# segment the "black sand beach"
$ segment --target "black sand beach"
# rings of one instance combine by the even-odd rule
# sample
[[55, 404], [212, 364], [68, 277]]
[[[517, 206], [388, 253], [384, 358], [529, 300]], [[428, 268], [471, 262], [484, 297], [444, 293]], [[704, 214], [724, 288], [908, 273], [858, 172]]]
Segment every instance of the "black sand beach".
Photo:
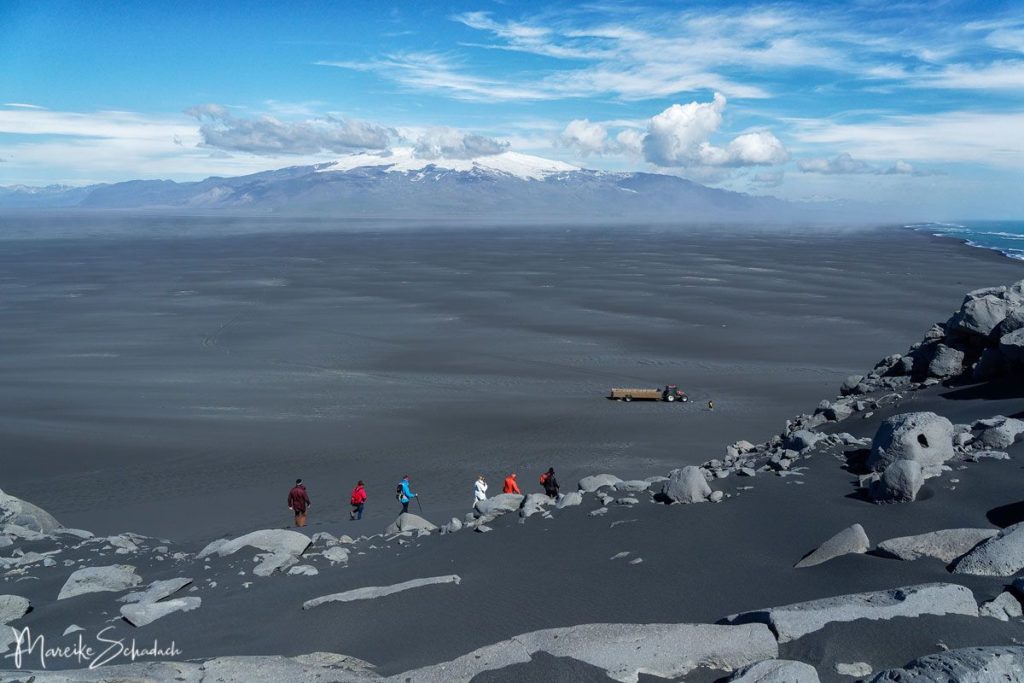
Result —
[[[368, 481], [367, 525], [384, 526], [395, 516], [394, 483], [408, 472], [432, 515], [442, 518], [470, 510], [475, 475], [486, 474], [495, 493], [504, 474], [515, 470], [529, 487], [551, 465], [568, 485], [592, 471], [613, 471], [626, 478], [708, 460], [740, 437], [755, 441], [778, 431], [786, 418], [812, 408], [848, 375], [910, 345], [933, 321], [946, 317], [967, 289], [1018, 279], [1023, 266], [992, 253], [902, 230], [742, 234], [729, 231], [522, 230], [454, 231], [148, 239], [8, 241], [0, 251], [0, 450], [4, 455], [4, 489], [30, 492], [35, 503], [77, 526], [109, 534], [126, 530], [196, 542], [244, 529], [286, 523], [285, 493], [296, 476], [306, 478], [314, 501], [313, 520], [337, 529], [356, 478]], [[603, 399], [611, 385], [657, 386], [676, 382], [693, 397], [689, 405], [623, 404]]]
[[[66, 525], [108, 534], [130, 531], [169, 539], [190, 553], [217, 537], [288, 524], [284, 496], [296, 475], [307, 480], [314, 503], [308, 533], [376, 534], [395, 519], [394, 482], [407, 472], [423, 496], [424, 516], [437, 523], [470, 511], [472, 481], [482, 472], [496, 494], [507, 471], [518, 471], [524, 490], [537, 491], [536, 475], [551, 464], [568, 492], [581, 476], [604, 472], [639, 479], [717, 457], [735, 440], [764, 441], [883, 356], [904, 351], [934, 322], [947, 319], [969, 289], [1021, 280], [1024, 264], [949, 241], [898, 229], [781, 232], [519, 229], [512, 230], [23, 241], [0, 242], [0, 487], [51, 512]], [[210, 559], [199, 611], [172, 615], [145, 628], [145, 639], [175, 640], [189, 659], [234, 654], [344, 653], [376, 663], [383, 675], [440, 662], [526, 631], [591, 622], [656, 623], [711, 622], [740, 611], [840, 594], [950, 579], [943, 562], [850, 555], [804, 570], [791, 565], [841, 528], [860, 522], [872, 541], [944, 528], [1002, 526], [1019, 520], [993, 519], [992, 509], [1020, 500], [1017, 460], [979, 463], [929, 484], [913, 506], [878, 506], [859, 499], [841, 458], [818, 454], [798, 477], [730, 477], [715, 487], [736, 495], [721, 505], [611, 507], [604, 517], [590, 517], [593, 500], [545, 519], [499, 518], [490, 534], [469, 533], [360, 546], [346, 567], [312, 576], [251, 577], [249, 555]], [[822, 680], [852, 680], [833, 673], [835, 662], [867, 661], [877, 672], [934, 649], [939, 635], [948, 647], [1004, 644], [1024, 637], [1021, 624], [948, 616], [884, 622], [837, 625], [783, 646], [782, 657], [816, 661]], [[1012, 387], [994, 396], [934, 386], [865, 419], [853, 418], [832, 429], [871, 438], [882, 419], [896, 412], [935, 410], [957, 423], [1024, 410], [1021, 394]], [[302, 602], [325, 593], [457, 573], [463, 582], [377, 600], [300, 610]], [[102, 592], [29, 612], [23, 624], [58, 634], [111, 602]], [[478, 680], [608, 680], [600, 670], [542, 657]], [[612, 402], [603, 398], [610, 386], [680, 384], [693, 400], [685, 405]], [[68, 576], [58, 565], [17, 589], [42, 606]], [[347, 493], [357, 478], [368, 480], [370, 499], [363, 522], [347, 522]], [[1001, 592], [1003, 580], [958, 576], [983, 601]], [[181, 574], [170, 560], [139, 569], [147, 581]], [[706, 671], [685, 680], [716, 680]]]

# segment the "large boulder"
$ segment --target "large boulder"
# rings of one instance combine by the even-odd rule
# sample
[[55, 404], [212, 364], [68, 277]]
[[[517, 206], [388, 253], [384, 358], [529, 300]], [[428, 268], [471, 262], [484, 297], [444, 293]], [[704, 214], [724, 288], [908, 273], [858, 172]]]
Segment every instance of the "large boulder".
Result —
[[994, 340], [998, 340], [1007, 335], [1024, 328], [1024, 306], [1011, 310], [1003, 320], [994, 329], [990, 335]]
[[49, 534], [62, 528], [62, 526], [54, 517], [44, 510], [19, 498], [10, 495], [0, 490], [0, 527], [11, 524], [44, 534]]
[[820, 683], [820, 679], [814, 667], [803, 662], [788, 660], [765, 660], [741, 669], [728, 679], [729, 683]]
[[924, 483], [924, 472], [920, 462], [912, 460], [897, 460], [885, 468], [880, 478], [869, 487], [869, 495], [878, 502], [913, 502]]
[[586, 493], [592, 493], [603, 487], [615, 487], [623, 481], [619, 477], [609, 474], [601, 474], [584, 477], [578, 483], [578, 489]]
[[866, 553], [870, 546], [870, 542], [861, 524], [853, 524], [836, 534], [795, 564], [795, 568], [803, 568], [817, 565], [839, 556], [855, 553], [861, 554]]
[[176, 612], [185, 612], [194, 610], [201, 606], [201, 597], [185, 597], [161, 602], [134, 603], [122, 606], [120, 610], [121, 616], [134, 627], [141, 627], [147, 625], [163, 617]]
[[1018, 523], [1001, 531], [996, 535], [983, 542], [970, 551], [959, 560], [954, 568], [954, 573], [961, 574], [992, 576], [1011, 576], [1024, 569], [1024, 523]]
[[422, 531], [431, 532], [435, 531], [439, 528], [427, 520], [419, 516], [412, 513], [401, 513], [392, 524], [387, 527], [384, 533], [388, 535], [408, 531]]
[[965, 356], [963, 351], [947, 346], [943, 344], [939, 344], [928, 366], [928, 374], [933, 377], [946, 378], [960, 375], [964, 371], [963, 364]]
[[0, 595], [0, 629], [10, 623], [23, 617], [30, 610], [30, 601], [24, 597], [13, 595]]
[[476, 502], [475, 509], [482, 515], [497, 515], [517, 511], [521, 506], [525, 496], [517, 494], [499, 494], [487, 499]]
[[938, 559], [948, 564], [965, 554], [982, 542], [998, 534], [1000, 530], [994, 529], [957, 528], [941, 530], [923, 534], [889, 539], [878, 544], [877, 549], [888, 555], [907, 561], [927, 557]]
[[997, 619], [1001, 621], [1007, 621], [1024, 616], [1021, 605], [1017, 598], [1010, 591], [1005, 591], [994, 599], [980, 605], [979, 610], [979, 615]]
[[519, 512], [521, 517], [526, 518], [544, 511], [546, 507], [555, 503], [555, 500], [545, 494], [539, 493], [526, 494]]
[[72, 573], [58, 594], [58, 601], [84, 594], [96, 592], [117, 592], [124, 591], [137, 586], [142, 582], [142, 578], [136, 574], [136, 567], [129, 565], [113, 565], [107, 566], [82, 568]]
[[192, 578], [182, 578], [154, 581], [144, 590], [130, 593], [119, 599], [121, 602], [132, 603], [151, 603], [163, 600], [193, 583]]
[[688, 466], [681, 469], [673, 470], [668, 480], [663, 483], [661, 492], [663, 497], [674, 503], [681, 503], [686, 504], [704, 502], [709, 498], [712, 491], [699, 467], [693, 466]]
[[934, 683], [938, 682], [975, 683], [1010, 683], [1024, 680], [1024, 646], [996, 646], [974, 647], [946, 651], [927, 655], [914, 660], [901, 669], [893, 669], [881, 672], [871, 679], [871, 683]]
[[999, 351], [1003, 359], [1009, 363], [1018, 364], [1024, 363], [1024, 329], [1018, 329], [1001, 337], [999, 341]]
[[1024, 435], [1024, 421], [1019, 419], [1000, 416], [976, 422], [972, 429], [975, 435], [976, 442], [990, 449], [1004, 449], [1009, 447]]
[[785, 448], [799, 452], [807, 451], [814, 447], [824, 436], [806, 429], [802, 429], [793, 432], [787, 435], [784, 440], [784, 446]]
[[886, 620], [896, 617], [916, 617], [924, 614], [933, 615], [957, 614], [978, 617], [978, 606], [971, 591], [963, 586], [945, 583], [931, 583], [880, 591], [843, 595], [778, 607], [756, 610], [727, 617], [722, 621], [729, 624], [760, 623], [768, 624], [776, 634], [780, 643], [789, 642], [821, 629], [831, 623], [852, 621], [861, 619]]
[[556, 509], [563, 509], [567, 507], [582, 505], [583, 499], [583, 494], [577, 490], [573, 492], [570, 492], [561, 496], [556, 505]]
[[307, 549], [312, 542], [310, 538], [304, 534], [295, 531], [284, 529], [269, 529], [252, 532], [232, 540], [222, 539], [212, 542], [199, 552], [197, 558], [202, 559], [214, 554], [224, 557], [232, 554], [245, 547], [251, 547], [271, 553], [279, 553], [299, 556]]
[[758, 623], [741, 627], [699, 624], [582, 624], [560, 628], [554, 628], [517, 635], [513, 639], [486, 646], [450, 661], [403, 673], [394, 677], [394, 681], [413, 681], [417, 683], [468, 683], [485, 671], [503, 669], [518, 663], [528, 663], [536, 653], [543, 652], [555, 657], [570, 658], [604, 670], [609, 679], [623, 683], [636, 683], [641, 674], [662, 679], [676, 680], [700, 667], [728, 671], [778, 656], [778, 645], [768, 628]]
[[953, 440], [954, 427], [949, 420], [929, 411], [895, 415], [883, 421], [873, 439], [868, 464], [871, 469], [881, 472], [898, 460], [911, 460], [919, 463], [926, 478], [940, 475], [942, 465], [954, 455]]
[[986, 338], [1019, 303], [1007, 295], [1006, 287], [999, 287], [972, 291], [966, 295], [959, 311], [950, 320], [950, 328], [959, 332]]

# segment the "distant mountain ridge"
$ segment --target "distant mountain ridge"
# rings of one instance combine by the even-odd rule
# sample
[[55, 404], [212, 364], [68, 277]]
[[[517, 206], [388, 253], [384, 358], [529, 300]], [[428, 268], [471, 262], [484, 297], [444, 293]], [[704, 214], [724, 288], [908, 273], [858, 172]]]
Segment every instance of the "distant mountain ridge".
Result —
[[61, 208], [163, 210], [223, 210], [381, 218], [484, 217], [501, 220], [566, 218], [611, 220], [617, 218], [693, 222], [715, 220], [787, 220], [804, 211], [796, 205], [775, 199], [710, 188], [679, 177], [648, 173], [619, 173], [585, 170], [562, 162], [511, 152], [470, 159], [418, 159], [410, 150], [388, 156], [352, 155], [324, 164], [291, 167], [236, 177], [211, 177], [200, 181], [140, 180], [80, 187], [52, 186], [42, 188], [0, 187], [0, 208]]

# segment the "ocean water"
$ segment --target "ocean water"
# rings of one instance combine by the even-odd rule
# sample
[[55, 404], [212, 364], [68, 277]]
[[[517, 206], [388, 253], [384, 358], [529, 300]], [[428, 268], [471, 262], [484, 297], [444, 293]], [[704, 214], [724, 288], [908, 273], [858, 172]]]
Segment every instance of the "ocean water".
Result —
[[913, 224], [905, 226], [939, 236], [951, 237], [963, 240], [969, 245], [998, 251], [1011, 258], [1024, 260], [1024, 220], [1002, 221], [973, 221], [962, 223], [929, 223]]

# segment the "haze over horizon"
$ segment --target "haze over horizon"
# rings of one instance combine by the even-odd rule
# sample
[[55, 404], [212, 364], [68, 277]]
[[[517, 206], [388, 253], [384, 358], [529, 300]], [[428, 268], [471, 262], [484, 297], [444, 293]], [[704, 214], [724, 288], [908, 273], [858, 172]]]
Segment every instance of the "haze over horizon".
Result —
[[428, 160], [480, 158], [511, 150], [599, 170], [676, 174], [709, 186], [789, 200], [868, 202], [921, 213], [921, 218], [1016, 217], [1024, 166], [1024, 13], [1016, 3], [858, 3], [841, 7], [802, 3], [606, 3], [579, 8], [571, 4], [460, 2], [442, 8], [399, 1], [386, 10], [323, 3], [242, 5], [15, 2], [0, 3], [0, 185], [86, 184], [140, 179], [194, 180], [330, 161], [349, 154], [404, 155]]

